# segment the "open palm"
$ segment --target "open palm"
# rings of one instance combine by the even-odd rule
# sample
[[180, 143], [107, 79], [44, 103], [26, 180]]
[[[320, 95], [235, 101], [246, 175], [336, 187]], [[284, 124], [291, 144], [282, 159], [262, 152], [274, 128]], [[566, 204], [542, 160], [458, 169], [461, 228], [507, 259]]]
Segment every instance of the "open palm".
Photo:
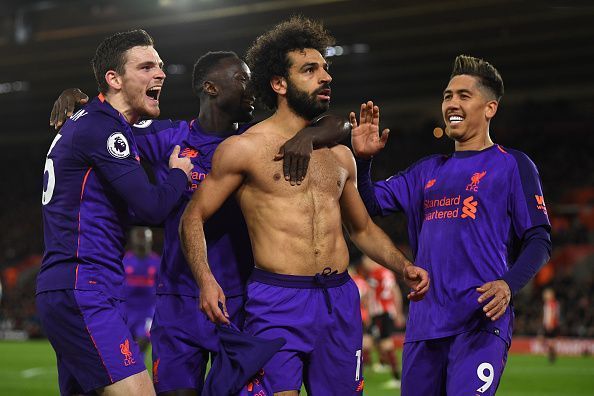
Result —
[[379, 107], [374, 105], [372, 101], [361, 104], [359, 123], [357, 121], [356, 115], [353, 111], [349, 115], [349, 119], [352, 126], [351, 139], [352, 147], [356, 157], [360, 158], [367, 159], [373, 156], [383, 149], [387, 141], [389, 133], [389, 129], [384, 129], [380, 136], [379, 131]]

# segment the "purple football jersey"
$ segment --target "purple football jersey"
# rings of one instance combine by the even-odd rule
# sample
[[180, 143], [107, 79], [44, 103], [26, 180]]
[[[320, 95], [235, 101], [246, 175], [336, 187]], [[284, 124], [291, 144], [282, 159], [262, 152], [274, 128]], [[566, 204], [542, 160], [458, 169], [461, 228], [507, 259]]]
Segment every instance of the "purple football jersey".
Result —
[[125, 272], [125, 286], [126, 308], [140, 309], [143, 312], [150, 312], [154, 311], [156, 296], [156, 283], [155, 281], [160, 261], [160, 256], [153, 252], [144, 257], [140, 257], [130, 251], [125, 254], [123, 261]]
[[494, 322], [487, 318], [477, 300], [480, 295], [476, 288], [487, 282], [499, 279], [505, 274], [518, 256], [521, 239], [526, 231], [536, 226], [549, 224], [538, 172], [532, 161], [523, 153], [496, 145], [482, 151], [463, 151], [448, 155], [434, 155], [419, 161], [406, 170], [384, 181], [374, 183], [374, 190], [383, 214], [402, 210], [407, 216], [409, 237], [416, 265], [428, 270], [431, 280], [431, 288], [423, 301], [411, 302], [406, 335], [406, 342], [444, 337], [482, 328], [494, 333], [511, 343], [513, 312], [510, 306], [502, 317]]
[[[203, 130], [197, 120], [190, 121], [149, 120], [135, 125], [133, 129], [142, 158], [152, 165], [158, 182], [166, 176], [169, 156], [175, 145], [180, 145], [181, 149], [180, 155], [191, 159], [194, 167], [191, 177], [192, 182], [183, 195], [180, 204], [165, 221], [165, 240], [161, 264], [157, 281], [157, 294], [176, 294], [190, 296], [199, 296], [199, 290], [181, 249], [178, 233], [180, 219], [193, 193], [211, 170], [212, 157], [218, 145], [228, 137], [210, 134]], [[244, 293], [245, 285], [253, 267], [252, 249], [246, 225], [240, 207], [232, 196], [206, 223], [204, 229], [207, 244], [209, 264], [214, 275], [227, 296], [236, 296]], [[240, 134], [251, 125], [245, 125], [234, 133]]]
[[106, 102], [101, 95], [73, 115], [65, 124], [52, 142], [46, 159], [42, 208], [44, 228], [45, 251], [38, 279], [37, 292], [64, 289], [92, 290], [99, 289], [114, 297], [122, 298], [124, 274], [122, 263], [126, 235], [124, 226], [128, 220], [128, 206], [109, 184], [116, 179], [140, 167], [136, 144], [130, 128], [124, 117]]

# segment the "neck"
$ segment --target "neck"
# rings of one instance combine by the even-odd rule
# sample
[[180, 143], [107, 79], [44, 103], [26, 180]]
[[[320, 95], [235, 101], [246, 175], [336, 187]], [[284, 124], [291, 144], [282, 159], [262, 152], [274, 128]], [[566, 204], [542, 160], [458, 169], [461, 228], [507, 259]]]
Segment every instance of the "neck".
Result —
[[306, 127], [312, 122], [297, 114], [289, 107], [286, 101], [280, 101], [279, 106], [273, 115], [268, 119], [278, 125], [278, 132], [288, 138], [293, 137], [297, 132]]
[[214, 103], [201, 101], [200, 112], [198, 118], [200, 125], [204, 131], [217, 136], [225, 136], [229, 132], [237, 130], [237, 124], [232, 118], [232, 116], [220, 110]]
[[122, 92], [117, 92], [119, 93], [104, 94], [105, 101], [109, 103], [113, 108], [123, 115], [126, 120], [129, 124], [133, 124], [137, 123], [140, 119], [140, 115], [133, 111], [129, 104], [125, 101]]
[[490, 147], [494, 145], [494, 143], [490, 137], [488, 128], [485, 134], [477, 134], [466, 140], [455, 140], [455, 151], [480, 151]]

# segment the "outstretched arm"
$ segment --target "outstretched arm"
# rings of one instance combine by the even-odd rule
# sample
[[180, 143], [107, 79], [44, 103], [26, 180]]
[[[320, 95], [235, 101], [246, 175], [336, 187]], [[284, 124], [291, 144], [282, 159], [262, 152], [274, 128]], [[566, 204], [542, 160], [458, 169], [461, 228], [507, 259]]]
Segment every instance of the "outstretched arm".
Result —
[[429, 289], [429, 276], [425, 270], [412, 264], [394, 245], [388, 236], [372, 221], [367, 212], [356, 187], [356, 170], [353, 157], [348, 150], [341, 157], [341, 162], [349, 174], [340, 201], [342, 220], [350, 238], [361, 251], [372, 259], [401, 276], [411, 289], [408, 298], [414, 301], [422, 300]]
[[54, 103], [50, 116], [50, 126], [53, 126], [58, 131], [68, 117], [72, 116], [75, 108], [88, 102], [89, 97], [78, 88], [71, 88], [63, 91]]
[[333, 146], [348, 137], [351, 130], [351, 126], [348, 120], [332, 114], [327, 114], [320, 118], [311, 125], [298, 132], [295, 136], [287, 141], [280, 149], [275, 158], [275, 160], [283, 159], [283, 169], [285, 180], [289, 181], [292, 185], [300, 185], [306, 174], [313, 149], [322, 147]]
[[[242, 144], [241, 137], [232, 137], [223, 142], [217, 149], [213, 157], [213, 164], [211, 172], [194, 193], [181, 218], [179, 229], [181, 245], [187, 261], [194, 276], [200, 288], [200, 307], [210, 320], [216, 323], [229, 323], [224, 294], [220, 286], [212, 274], [207, 259], [207, 250], [204, 229], [204, 224], [209, 217], [216, 212], [229, 196], [242, 184], [244, 177], [244, 171], [245, 145]], [[223, 314], [219, 308], [219, 302], [223, 305]]]

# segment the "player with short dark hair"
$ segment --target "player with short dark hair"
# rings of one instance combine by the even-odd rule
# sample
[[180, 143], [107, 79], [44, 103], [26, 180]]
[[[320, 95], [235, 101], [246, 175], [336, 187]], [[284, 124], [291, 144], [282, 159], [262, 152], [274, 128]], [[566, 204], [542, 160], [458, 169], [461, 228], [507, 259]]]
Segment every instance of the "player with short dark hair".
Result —
[[96, 391], [125, 395], [155, 394], [138, 348], [127, 326], [122, 306], [124, 274], [122, 259], [130, 210], [140, 220], [151, 223], [160, 223], [177, 203], [188, 182], [191, 164], [188, 159], [178, 157], [179, 147], [171, 147], [168, 163], [168, 175], [159, 186], [153, 186], [139, 163], [138, 149], [130, 126], [141, 118], [159, 116], [159, 95], [165, 78], [161, 59], [145, 31], [133, 31], [112, 35], [97, 48], [95, 61], [108, 52], [111, 58], [123, 61], [118, 71], [114, 62], [94, 69], [102, 74], [107, 88], [68, 120], [52, 142], [46, 160], [42, 201], [44, 228], [45, 251], [37, 281], [36, 303], [44, 329], [57, 355], [60, 390], [61, 394], [76, 394]]
[[[410, 297], [422, 298], [428, 287], [426, 273], [408, 262], [379, 228], [372, 223], [356, 190], [354, 161], [349, 149], [342, 145], [313, 152], [308, 176], [299, 186], [291, 187], [281, 180], [282, 168], [272, 159], [280, 146], [329, 107], [331, 78], [327, 70], [328, 66], [320, 50], [332, 41], [321, 25], [303, 18], [294, 18], [280, 24], [257, 39], [248, 52], [248, 61], [253, 67], [257, 93], [261, 94], [266, 80], [276, 98], [275, 104], [268, 101], [276, 110], [272, 116], [252, 127], [242, 135], [230, 137], [218, 147], [213, 158], [213, 168], [188, 205], [180, 223], [181, 242], [189, 264], [200, 286], [202, 306], [209, 318], [218, 323], [228, 323], [225, 294], [208, 267], [211, 256], [204, 239], [205, 222], [234, 194], [243, 212], [251, 239], [255, 264], [247, 289], [245, 332], [255, 336], [270, 339], [285, 338], [287, 343], [264, 367], [265, 377], [276, 395], [297, 395], [304, 379], [308, 394], [360, 394], [363, 388], [361, 370], [361, 321], [358, 290], [346, 271], [349, 259], [341, 225], [342, 220], [355, 243], [372, 257], [398, 271], [416, 290]], [[266, 65], [275, 51], [282, 52], [285, 69]], [[363, 122], [367, 120], [367, 111], [374, 111], [370, 103], [362, 116]]]
[[383, 215], [401, 210], [407, 216], [409, 239], [416, 262], [430, 273], [433, 286], [423, 301], [410, 303], [403, 355], [402, 395], [420, 395], [467, 394], [494, 395], [503, 373], [512, 336], [513, 312], [509, 301], [535, 274], [550, 257], [551, 246], [549, 221], [536, 166], [524, 153], [492, 143], [489, 131], [490, 122], [496, 114], [504, 90], [501, 76], [493, 66], [482, 59], [461, 55], [456, 58], [450, 80], [443, 94], [442, 111], [447, 134], [455, 143], [455, 152], [449, 155], [434, 155], [421, 159], [406, 170], [380, 182], [370, 183], [370, 159], [381, 147], [377, 130], [366, 130], [352, 137], [354, 152], [361, 158], [358, 162], [360, 192], [371, 215]]
[[[181, 155], [191, 159], [194, 168], [191, 174], [191, 182], [183, 196], [183, 203], [176, 207], [165, 221], [165, 243], [162, 260], [158, 275], [157, 302], [151, 334], [153, 349], [153, 381], [158, 394], [201, 394], [209, 354], [218, 350], [218, 338], [214, 326], [200, 310], [199, 290], [180, 248], [178, 234], [179, 220], [188, 201], [211, 170], [212, 155], [219, 144], [229, 137], [243, 133], [250, 125], [238, 125], [252, 120], [254, 99], [247, 87], [250, 77], [250, 68], [233, 52], [209, 52], [199, 58], [194, 67], [193, 88], [200, 100], [199, 116], [192, 121], [148, 120], [136, 124], [133, 129], [142, 159], [151, 165], [158, 180], [162, 180], [167, 174], [165, 159], [170, 146], [181, 145]], [[241, 211], [234, 199], [229, 199], [209, 221], [205, 230], [213, 274], [227, 295], [228, 314], [237, 327], [242, 327], [245, 284], [253, 267], [250, 240]], [[275, 158], [286, 160], [283, 169], [293, 184], [300, 184], [308, 162], [293, 161], [294, 167], [287, 166], [294, 157], [306, 158], [314, 146], [330, 144], [349, 134], [351, 125], [336, 117], [327, 116], [316, 125], [304, 129], [287, 142]], [[64, 114], [63, 105], [81, 99], [80, 91], [67, 90], [59, 98], [52, 114]]]

